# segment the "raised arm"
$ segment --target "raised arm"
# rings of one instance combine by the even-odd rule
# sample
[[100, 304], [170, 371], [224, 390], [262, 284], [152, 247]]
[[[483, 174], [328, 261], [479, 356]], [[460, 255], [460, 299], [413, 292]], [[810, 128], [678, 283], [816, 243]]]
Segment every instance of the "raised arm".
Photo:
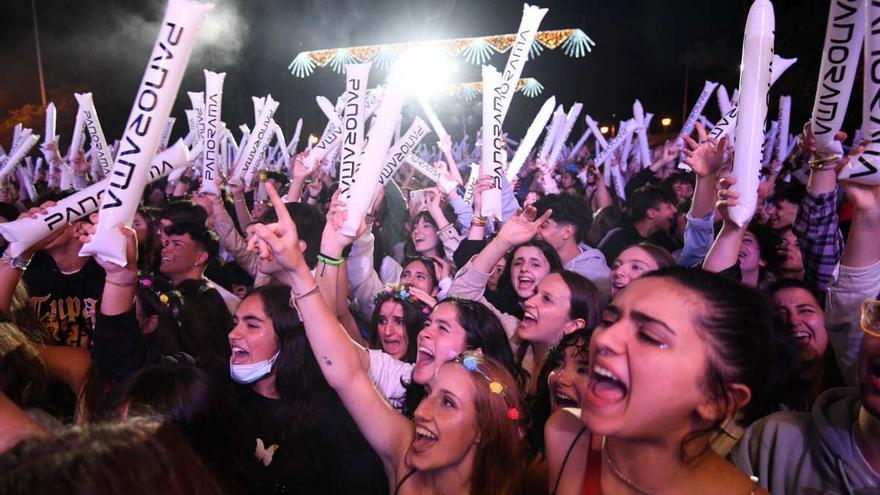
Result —
[[703, 263], [702, 268], [707, 271], [718, 273], [730, 268], [737, 263], [739, 250], [745, 233], [746, 228], [737, 226], [728, 216], [728, 209], [738, 203], [739, 193], [728, 189], [735, 181], [733, 177], [726, 176], [719, 180], [720, 188], [718, 194], [719, 198], [718, 205], [719, 212], [724, 220], [721, 230], [718, 234]]
[[724, 155], [727, 144], [727, 137], [723, 137], [717, 144], [709, 139], [701, 123], [697, 123], [696, 127], [700, 141], [699, 143], [688, 136], [684, 137], [686, 146], [683, 151], [686, 156], [684, 162], [691, 166], [696, 176], [693, 199], [690, 210], [687, 215], [687, 220], [684, 237], [684, 245], [678, 263], [684, 266], [692, 266], [703, 261], [712, 245], [714, 234], [714, 212], [717, 192], [716, 188], [717, 174], [724, 164]]
[[384, 461], [387, 473], [393, 473], [405, 453], [413, 434], [412, 427], [407, 419], [393, 410], [374, 388], [361, 361], [362, 350], [353, 345], [335, 317], [335, 313], [318, 294], [317, 285], [297, 246], [299, 240], [295, 225], [272, 185], [267, 185], [267, 191], [280, 220], [275, 224], [255, 226], [255, 237], [250, 244], [251, 248], [259, 251], [261, 258], [271, 257], [285, 270], [277, 276], [292, 287], [291, 303], [300, 315], [309, 315], [303, 318], [306, 333], [314, 354], [327, 381], [336, 391], [369, 443]]
[[[792, 228], [802, 254], [806, 281], [820, 290], [824, 290], [834, 281], [834, 273], [840, 260], [844, 246], [843, 238], [838, 225], [837, 204], [837, 177], [839, 169], [855, 155], [864, 151], [864, 146], [855, 147], [835, 168], [834, 163], [818, 163], [811, 165], [809, 179], [807, 183], [807, 193], [799, 206]], [[800, 142], [802, 147], [812, 154], [815, 150], [815, 141], [807, 124]]]
[[880, 230], [880, 186], [876, 185], [872, 186], [843, 182], [843, 186], [854, 213], [837, 281], [829, 290], [826, 302], [826, 324], [833, 349], [845, 383], [854, 386], [856, 382], [858, 353], [863, 334], [860, 324], [860, 306], [866, 300], [874, 300], [880, 290], [880, 245], [877, 235]]

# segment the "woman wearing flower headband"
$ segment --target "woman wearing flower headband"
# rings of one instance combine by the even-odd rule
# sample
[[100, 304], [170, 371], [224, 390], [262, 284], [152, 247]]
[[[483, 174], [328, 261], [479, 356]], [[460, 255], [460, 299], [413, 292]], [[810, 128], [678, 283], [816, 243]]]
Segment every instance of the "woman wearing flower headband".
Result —
[[[279, 208], [279, 223], [272, 225], [258, 226], [251, 247], [258, 250], [262, 257], [272, 257], [286, 270], [281, 275], [291, 286], [291, 302], [301, 313], [310, 315], [304, 322], [309, 342], [327, 381], [336, 391], [372, 447], [380, 456], [393, 493], [518, 493], [523, 462], [519, 425], [521, 406], [516, 384], [504, 367], [479, 353], [467, 353], [439, 367], [427, 385], [428, 395], [416, 409], [413, 422], [395, 412], [375, 389], [354, 345], [339, 345], [337, 335], [345, 335], [333, 312], [321, 296], [317, 285], [300, 253], [291, 247], [297, 244], [296, 226], [285, 210]], [[274, 203], [282, 204], [274, 189], [268, 186], [267, 190]]]
[[385, 286], [385, 288], [375, 296], [374, 301], [375, 308], [370, 324], [370, 346], [374, 349], [381, 349], [387, 354], [397, 360], [412, 363], [416, 361], [417, 347], [416, 343], [418, 335], [425, 325], [425, 321], [431, 310], [429, 306], [414, 297], [408, 286], [400, 285]]
[[725, 278], [704, 271], [673, 267], [644, 275], [624, 288], [606, 309], [590, 341], [590, 374], [576, 382], [581, 421], [568, 410], [557, 411], [548, 421], [545, 431], [552, 494], [597, 493], [762, 493], [749, 478], [709, 448], [711, 435], [729, 418], [745, 424], [765, 415], [775, 402], [777, 386], [789, 376], [792, 360], [789, 343], [779, 337], [767, 299], [757, 292]]
[[[524, 382], [523, 374], [516, 364], [506, 335], [499, 321], [485, 305], [473, 301], [451, 298], [434, 305], [423, 327], [411, 344], [417, 352], [414, 363], [403, 362], [378, 349], [366, 349], [347, 334], [332, 331], [332, 327], [323, 335], [333, 347], [347, 346], [355, 349], [356, 362], [369, 376], [374, 385], [388, 401], [407, 416], [411, 416], [425, 394], [424, 387], [442, 365], [465, 350], [480, 348], [488, 356], [499, 362], [520, 382]], [[344, 248], [352, 242], [352, 237], [342, 234], [339, 230], [346, 212], [335, 199], [328, 214], [328, 226], [324, 231], [321, 243], [321, 256], [325, 258], [341, 258]], [[336, 294], [344, 266], [324, 263], [316, 273], [322, 296]], [[274, 272], [281, 266], [277, 263], [261, 264], [261, 270], [273, 270], [272, 277], [283, 278], [283, 272]], [[407, 296], [425, 302], [424, 294], [416, 294], [412, 286], [407, 286]], [[367, 227], [362, 221], [359, 231]], [[329, 306], [336, 307], [336, 303], [328, 301]]]

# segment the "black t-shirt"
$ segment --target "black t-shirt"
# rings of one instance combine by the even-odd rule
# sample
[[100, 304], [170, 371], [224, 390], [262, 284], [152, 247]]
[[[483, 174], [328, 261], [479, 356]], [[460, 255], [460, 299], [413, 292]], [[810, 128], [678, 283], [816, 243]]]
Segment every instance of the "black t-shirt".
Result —
[[603, 254], [609, 265], [613, 264], [619, 254], [628, 247], [645, 240], [632, 224], [625, 224], [610, 231], [600, 243], [598, 248]]
[[240, 488], [250, 493], [263, 495], [271, 493], [388, 494], [388, 488], [381, 461], [363, 437], [341, 403], [336, 400], [319, 400], [312, 404], [313, 427], [293, 424], [281, 401], [267, 398], [256, 393], [248, 386], [235, 386], [226, 432], [234, 462], [239, 470]]
[[89, 259], [83, 267], [75, 273], [68, 275], [62, 273], [51, 256], [42, 252], [36, 252], [23, 276], [30, 298], [30, 303], [50, 336], [50, 344], [87, 348], [91, 345], [92, 325], [93, 317], [97, 310], [97, 304], [103, 292], [105, 272], [93, 259]]

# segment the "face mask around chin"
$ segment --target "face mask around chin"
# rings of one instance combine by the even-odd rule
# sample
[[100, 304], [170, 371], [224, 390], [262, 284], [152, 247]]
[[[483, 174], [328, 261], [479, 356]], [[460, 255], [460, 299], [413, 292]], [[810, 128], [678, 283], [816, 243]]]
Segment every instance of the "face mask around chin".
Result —
[[280, 353], [279, 350], [272, 358], [254, 363], [248, 364], [241, 364], [237, 365], [230, 363], [230, 373], [232, 378], [236, 383], [243, 384], [250, 384], [268, 375], [272, 370], [272, 368]]

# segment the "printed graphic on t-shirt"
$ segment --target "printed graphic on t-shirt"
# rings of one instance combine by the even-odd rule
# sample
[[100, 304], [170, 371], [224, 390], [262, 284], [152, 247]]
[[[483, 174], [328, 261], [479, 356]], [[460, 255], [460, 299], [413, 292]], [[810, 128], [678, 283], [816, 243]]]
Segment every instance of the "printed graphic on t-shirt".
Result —
[[92, 298], [66, 297], [54, 299], [51, 293], [44, 296], [35, 296], [30, 298], [30, 302], [38, 315], [44, 328], [48, 331], [54, 344], [83, 348], [89, 348], [92, 325], [97, 300]]
[[255, 456], [264, 466], [268, 467], [271, 463], [273, 459], [275, 453], [279, 447], [277, 444], [272, 444], [267, 447], [265, 447], [263, 440], [257, 437], [256, 442], [256, 447]]

